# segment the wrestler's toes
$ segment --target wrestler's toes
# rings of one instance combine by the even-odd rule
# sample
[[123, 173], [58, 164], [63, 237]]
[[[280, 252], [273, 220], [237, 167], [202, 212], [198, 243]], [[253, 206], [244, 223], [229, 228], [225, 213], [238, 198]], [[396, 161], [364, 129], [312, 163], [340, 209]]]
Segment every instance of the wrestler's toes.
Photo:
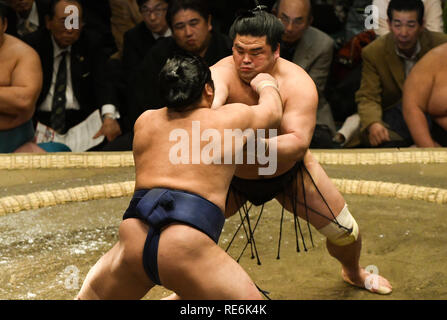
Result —
[[343, 280], [350, 284], [358, 287], [363, 288], [371, 292], [384, 295], [392, 293], [392, 287], [387, 279], [379, 275], [370, 273], [363, 268], [360, 269], [360, 274], [354, 275], [350, 275], [342, 269], [342, 276]]

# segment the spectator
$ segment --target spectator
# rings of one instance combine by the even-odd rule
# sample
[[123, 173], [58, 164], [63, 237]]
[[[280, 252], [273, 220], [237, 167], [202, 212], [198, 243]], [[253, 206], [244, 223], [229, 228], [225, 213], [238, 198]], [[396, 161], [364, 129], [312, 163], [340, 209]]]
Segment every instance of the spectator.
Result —
[[42, 71], [40, 66], [39, 57], [33, 49], [17, 38], [4, 33], [7, 27], [7, 20], [6, 16], [8, 7], [4, 1], [0, 0], [0, 71], [0, 113], [0, 153], [8, 153], [16, 151], [20, 148], [22, 152], [44, 151], [31, 142], [34, 136], [34, 130], [31, 119], [35, 108], [35, 104], [40, 92], [42, 83]]
[[319, 99], [317, 114], [317, 122], [313, 138], [311, 144], [311, 148], [328, 148], [332, 147], [332, 137], [335, 132], [335, 126], [330, 106], [324, 95], [326, 84], [332, 61], [333, 56], [334, 42], [327, 34], [311, 26], [313, 18], [312, 15], [311, 4], [309, 0], [281, 0], [276, 3], [274, 11], [276, 15], [281, 21], [285, 28], [281, 44], [281, 57], [293, 62], [301, 67], [308, 73], [315, 83], [318, 91]]
[[416, 146], [428, 148], [442, 146], [447, 148], [447, 79], [445, 76], [447, 73], [447, 44], [443, 44], [431, 50], [414, 66], [405, 83], [403, 93], [403, 114], [406, 122]]
[[17, 37], [22, 38], [26, 35], [35, 31], [45, 28], [45, 16], [48, 12], [49, 0], [9, 0], [10, 6], [12, 9], [7, 17], [8, 19], [8, 26], [7, 33]]
[[[158, 41], [149, 51], [135, 73], [130, 79], [127, 97], [128, 115], [130, 122], [128, 126], [132, 129], [137, 117], [147, 109], [157, 109], [163, 107], [163, 103], [159, 94], [160, 90], [158, 84], [158, 74], [168, 58], [177, 52], [188, 52], [203, 57], [207, 65], [212, 65], [224, 57], [231, 55], [231, 41], [228, 37], [213, 30], [211, 23], [211, 16], [206, 0], [174, 0], [169, 2], [166, 18], [172, 31], [172, 36]], [[131, 150], [133, 135], [131, 131], [114, 142], [105, 147], [104, 151], [121, 150]]]
[[92, 32], [88, 33], [84, 30], [81, 22], [78, 28], [66, 29], [65, 20], [68, 15], [65, 11], [65, 7], [69, 5], [77, 6], [79, 10], [79, 20], [82, 21], [83, 13], [80, 3], [76, 0], [51, 0], [50, 11], [47, 23], [47, 30], [40, 30], [27, 36], [25, 40], [37, 51], [41, 59], [43, 74], [43, 88], [37, 102], [37, 107], [35, 119], [52, 128], [57, 132], [63, 134], [69, 129], [86, 119], [92, 112], [102, 106], [104, 118], [102, 127], [98, 134], [103, 134], [108, 140], [112, 140], [121, 133], [117, 120], [109, 118], [113, 111], [106, 110], [110, 101], [110, 93], [103, 75], [104, 64], [107, 59], [102, 49], [100, 38]]
[[[424, 15], [425, 27], [430, 31], [439, 32], [443, 32], [442, 8], [441, 4], [441, 0], [422, 0], [424, 4]], [[387, 8], [389, 4], [390, 0], [373, 0], [372, 4], [378, 7], [379, 13], [379, 28], [375, 31], [378, 36], [381, 36], [389, 32], [389, 26], [387, 22]]]
[[146, 54], [159, 38], [168, 37], [172, 35], [171, 31], [166, 20], [166, 13], [168, 6], [168, 0], [138, 0], [138, 5], [144, 21], [138, 24], [138, 25], [127, 32], [124, 36], [123, 65], [125, 72], [129, 72], [142, 62]]
[[108, 57], [112, 56], [112, 55], [118, 51], [115, 41], [114, 37], [112, 33], [111, 21], [112, 15], [109, 0], [78, 0], [84, 12], [83, 16], [85, 25], [84, 29], [89, 32], [93, 32], [97, 34], [101, 37], [101, 41], [103, 48], [103, 50]]
[[[168, 5], [168, 0], [138, 0], [138, 12], [141, 13], [144, 20], [124, 34], [124, 47], [121, 61], [114, 54], [107, 64], [108, 78], [114, 88], [113, 93], [114, 105], [118, 105], [120, 110], [120, 117], [119, 124], [122, 133], [127, 133], [131, 131], [133, 126], [129, 120], [129, 116], [125, 107], [126, 103], [127, 95], [126, 91], [129, 86], [129, 79], [135, 72], [136, 67], [141, 63], [149, 50], [155, 43], [158, 39], [171, 36], [171, 31], [166, 20], [166, 13]], [[131, 142], [126, 139], [125, 142], [120, 142], [122, 138], [108, 146], [105, 146], [105, 150], [123, 150], [127, 150]]]
[[387, 11], [389, 28], [391, 32], [384, 36], [377, 39], [362, 50], [362, 76], [360, 89], [356, 92], [356, 100], [361, 123], [361, 141], [363, 145], [377, 147], [388, 147], [407, 146], [411, 145], [411, 137], [402, 115], [401, 97], [404, 81], [412, 67], [421, 57], [431, 49], [447, 41], [447, 35], [426, 30], [423, 22], [424, 6], [421, 0], [391, 0]]
[[111, 11], [111, 31], [115, 40], [116, 46], [118, 51], [113, 57], [121, 60], [122, 55], [124, 36], [126, 32], [133, 28], [142, 21], [142, 17], [136, 0], [109, 0]]

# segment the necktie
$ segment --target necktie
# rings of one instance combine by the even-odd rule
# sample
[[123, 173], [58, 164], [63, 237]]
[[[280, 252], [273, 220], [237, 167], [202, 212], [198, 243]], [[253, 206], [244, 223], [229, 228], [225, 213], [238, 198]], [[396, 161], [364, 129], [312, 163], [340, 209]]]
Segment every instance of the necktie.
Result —
[[65, 113], [66, 109], [66, 93], [67, 79], [66, 56], [67, 52], [65, 50], [61, 55], [61, 59], [59, 65], [56, 77], [56, 81], [54, 91], [52, 104], [51, 119], [51, 126], [56, 132], [61, 133], [65, 133], [66, 121]]

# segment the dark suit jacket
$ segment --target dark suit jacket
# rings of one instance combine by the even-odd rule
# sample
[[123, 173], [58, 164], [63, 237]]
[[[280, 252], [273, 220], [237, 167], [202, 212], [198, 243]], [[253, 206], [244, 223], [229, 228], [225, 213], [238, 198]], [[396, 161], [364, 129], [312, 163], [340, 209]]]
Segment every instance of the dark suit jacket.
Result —
[[151, 32], [146, 26], [143, 21], [136, 26], [125, 33], [124, 36], [123, 53], [122, 60], [124, 72], [127, 80], [129, 74], [131, 74], [137, 66], [141, 63], [148, 52], [155, 43], [156, 41]]
[[[147, 109], [156, 109], [164, 107], [163, 101], [159, 94], [158, 79], [159, 73], [169, 57], [173, 56], [177, 52], [183, 51], [176, 43], [172, 37], [168, 37], [157, 42], [149, 51], [146, 55], [142, 63], [138, 66], [137, 70], [130, 80], [128, 94], [128, 109], [131, 129], [137, 118]], [[232, 44], [230, 39], [225, 35], [216, 32], [212, 32], [212, 39], [205, 55], [204, 59], [210, 67], [224, 57], [231, 55]]]
[[[72, 45], [70, 57], [71, 75], [73, 90], [75, 96], [80, 106], [80, 111], [74, 113], [74, 117], [67, 117], [67, 127], [70, 128], [86, 118], [92, 112], [103, 105], [111, 102], [111, 95], [110, 88], [104, 78], [104, 65], [107, 59], [104, 53], [101, 43], [101, 38], [92, 33], [88, 34], [83, 31], [78, 41]], [[24, 40], [37, 51], [40, 57], [43, 71], [43, 86], [36, 105], [38, 107], [45, 99], [50, 89], [53, 72], [53, 46], [50, 33], [46, 30], [40, 30], [26, 36]], [[42, 112], [36, 109], [35, 119], [49, 125], [49, 116], [50, 112]]]
[[83, 14], [85, 25], [84, 29], [95, 33], [101, 35], [102, 44], [108, 57], [118, 50], [117, 49], [114, 38], [112, 33], [111, 24], [111, 10], [109, 0], [80, 0], [84, 12]]
[[[49, 10], [49, 6], [50, 0], [35, 0], [36, 5], [39, 18], [39, 29], [44, 29], [46, 28], [45, 23], [45, 16], [48, 14]], [[7, 15], [8, 25], [6, 32], [7, 33], [14, 36], [19, 37], [17, 33], [17, 21], [18, 23], [17, 15], [12, 9], [10, 13], [10, 14]]]

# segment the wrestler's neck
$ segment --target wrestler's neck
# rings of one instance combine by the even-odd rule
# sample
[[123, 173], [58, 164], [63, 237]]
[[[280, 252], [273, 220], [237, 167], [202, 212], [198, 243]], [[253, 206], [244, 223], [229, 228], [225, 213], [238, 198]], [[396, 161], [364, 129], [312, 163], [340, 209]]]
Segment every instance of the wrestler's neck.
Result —
[[213, 101], [211, 98], [212, 97], [202, 95], [202, 96], [201, 100], [197, 103], [192, 105], [185, 110], [187, 110], [204, 109], [210, 109]]
[[214, 94], [211, 95], [207, 94], [204, 92], [202, 95], [201, 99], [197, 102], [192, 104], [185, 108], [181, 111], [182, 113], [189, 112], [200, 109], [209, 109], [211, 108], [214, 97]]
[[1, 51], [6, 40], [7, 35], [6, 34], [2, 34], [4, 35], [0, 36], [0, 51]]

